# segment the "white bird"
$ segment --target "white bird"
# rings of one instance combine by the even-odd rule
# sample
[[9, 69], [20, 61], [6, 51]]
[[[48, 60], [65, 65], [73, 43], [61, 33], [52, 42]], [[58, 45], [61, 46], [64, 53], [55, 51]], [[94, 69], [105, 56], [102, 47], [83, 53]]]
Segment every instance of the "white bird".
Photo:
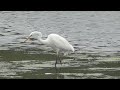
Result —
[[[45, 40], [42, 39], [42, 33], [37, 31], [33, 31], [35, 32], [31, 32], [27, 39], [23, 42], [25, 42], [29, 39], [31, 38], [29, 37], [33, 37], [32, 36], [40, 41], [41, 43], [46, 45], [50, 47], [55, 51], [56, 51], [57, 55], [57, 59], [59, 57], [59, 53], [61, 52], [65, 52], [63, 53], [65, 54], [71, 51], [74, 52], [74, 49], [72, 45], [64, 38], [57, 34], [51, 34], [47, 36], [49, 37]], [[55, 66], [56, 68], [57, 60], [56, 58]], [[61, 64], [61, 59], [60, 62]]]

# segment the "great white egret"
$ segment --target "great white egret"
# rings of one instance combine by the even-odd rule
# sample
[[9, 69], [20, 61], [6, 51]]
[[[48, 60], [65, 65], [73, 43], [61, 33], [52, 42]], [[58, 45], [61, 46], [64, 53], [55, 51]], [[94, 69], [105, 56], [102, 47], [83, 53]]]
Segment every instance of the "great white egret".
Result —
[[[25, 42], [29, 39], [31, 38], [29, 37], [33, 37], [32, 36], [40, 41], [41, 43], [46, 45], [50, 47], [55, 51], [56, 51], [57, 55], [56, 62], [55, 63], [55, 67], [56, 67], [58, 56], [59, 58], [59, 54], [60, 52], [64, 52], [64, 54], [65, 54], [70, 51], [74, 52], [74, 49], [72, 45], [64, 38], [57, 34], [51, 34], [47, 36], [49, 37], [45, 40], [42, 39], [42, 33], [37, 31], [33, 31], [35, 32], [31, 32], [27, 39], [23, 42]], [[60, 62], [61, 64], [61, 59]]]

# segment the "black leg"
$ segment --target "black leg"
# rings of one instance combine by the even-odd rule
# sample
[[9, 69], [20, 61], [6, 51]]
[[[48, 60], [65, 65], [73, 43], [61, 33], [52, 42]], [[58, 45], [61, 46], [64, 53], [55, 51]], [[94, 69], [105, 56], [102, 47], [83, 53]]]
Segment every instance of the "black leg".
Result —
[[55, 69], [58, 62], [59, 59], [61, 66], [62, 64], [62, 59], [61, 59], [59, 54], [57, 53], [55, 65]]
[[59, 57], [60, 63], [62, 66], [62, 57], [63, 56]]
[[55, 68], [56, 68], [57, 63], [58, 55], [56, 57]]
[[62, 56], [59, 55], [58, 59], [59, 58], [60, 65], [61, 64], [62, 66]]
[[57, 60], [56, 60], [55, 64], [55, 68], [56, 68]]
[[60, 64], [62, 65], [62, 60], [60, 60]]

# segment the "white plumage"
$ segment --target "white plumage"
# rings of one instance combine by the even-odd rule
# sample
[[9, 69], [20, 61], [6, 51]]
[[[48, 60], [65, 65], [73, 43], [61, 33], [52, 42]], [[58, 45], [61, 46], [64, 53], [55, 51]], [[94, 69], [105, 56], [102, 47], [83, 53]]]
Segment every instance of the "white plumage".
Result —
[[[41, 43], [46, 45], [50, 47], [57, 52], [57, 57], [59, 54], [59, 52], [65, 52], [63, 53], [67, 52], [71, 52], [70, 51], [74, 52], [74, 49], [72, 45], [64, 38], [57, 34], [52, 34], [48, 35], [47, 39], [45, 40], [42, 39], [42, 35], [41, 32], [35, 31], [33, 32], [29, 35], [29, 36], [24, 42], [28, 40], [31, 36], [33, 36], [38, 39]], [[57, 63], [57, 58], [56, 60], [55, 67]]]
[[52, 34], [48, 35], [48, 38], [46, 39], [49, 43], [47, 44], [50, 46], [54, 49], [58, 50], [62, 51], [60, 50], [69, 51], [73, 51], [74, 53], [74, 49], [72, 45], [70, 44], [69, 43], [66, 39], [62, 37], [57, 34]]

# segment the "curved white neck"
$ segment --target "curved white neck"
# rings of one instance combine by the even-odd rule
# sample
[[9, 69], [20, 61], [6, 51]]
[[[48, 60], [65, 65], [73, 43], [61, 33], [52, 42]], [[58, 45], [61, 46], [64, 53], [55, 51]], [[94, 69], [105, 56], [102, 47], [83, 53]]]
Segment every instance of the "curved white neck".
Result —
[[47, 45], [48, 43], [47, 39], [45, 40], [44, 40], [39, 36], [38, 35], [38, 40], [43, 44]]

